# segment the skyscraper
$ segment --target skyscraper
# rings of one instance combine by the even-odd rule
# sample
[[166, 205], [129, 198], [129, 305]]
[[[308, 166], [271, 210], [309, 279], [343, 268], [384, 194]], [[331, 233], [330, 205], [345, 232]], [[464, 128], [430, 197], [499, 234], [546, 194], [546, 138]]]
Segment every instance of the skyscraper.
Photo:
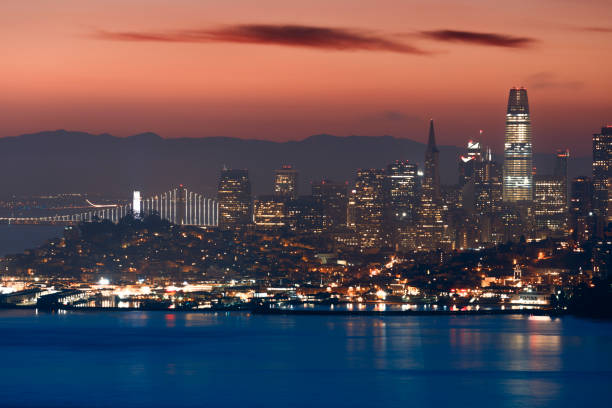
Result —
[[425, 155], [425, 165], [417, 229], [417, 238], [416, 236], [417, 247], [426, 250], [437, 249], [441, 247], [445, 234], [447, 226], [444, 222], [442, 211], [442, 206], [440, 190], [439, 165], [439, 151], [436, 145], [433, 120], [430, 121], [427, 149]]
[[581, 176], [575, 178], [572, 182], [571, 189], [570, 214], [570, 225], [578, 241], [584, 241], [590, 239], [594, 232], [595, 220], [592, 203], [593, 197], [593, 191], [592, 182], [589, 177]]
[[[482, 171], [482, 166], [479, 165], [482, 163], [482, 150], [480, 141], [469, 140], [467, 146], [467, 154], [460, 156], [459, 163], [459, 186], [462, 187], [471, 180], [476, 181], [477, 176], [483, 177], [477, 172]], [[480, 131], [480, 135], [482, 136], [482, 131]]]
[[296, 199], [298, 195], [298, 186], [297, 182], [298, 172], [290, 165], [283, 165], [282, 168], [275, 171], [274, 186], [274, 195], [279, 198], [288, 199]]
[[312, 197], [321, 207], [323, 214], [323, 224], [326, 229], [334, 227], [345, 227], [347, 222], [347, 205], [348, 201], [347, 192], [347, 184], [334, 182], [329, 180], [322, 180], [312, 184]]
[[323, 230], [323, 212], [320, 204], [311, 196], [301, 196], [295, 199], [286, 201], [286, 205], [287, 219], [286, 224], [290, 230], [303, 233], [316, 234], [320, 234]]
[[286, 200], [280, 200], [273, 196], [261, 196], [254, 200], [253, 205], [253, 221], [256, 226], [264, 228], [276, 228], [283, 227], [286, 223]]
[[536, 238], [544, 238], [556, 236], [563, 236], [567, 234], [567, 222], [566, 183], [561, 177], [544, 175], [535, 175], [535, 189], [534, 212], [536, 232]]
[[387, 166], [385, 182], [385, 206], [387, 235], [391, 238], [391, 242], [397, 250], [413, 249], [414, 245], [413, 226], [416, 219], [419, 200], [419, 191], [418, 169], [417, 165], [406, 160], [402, 161], [398, 160]]
[[558, 150], [555, 157], [553, 176], [559, 178], [563, 183], [564, 199], [566, 203], [569, 203], [568, 196], [568, 160], [570, 156], [568, 148], [564, 150]]
[[384, 208], [385, 204], [384, 195], [384, 187], [385, 171], [377, 169], [358, 170], [355, 185], [355, 227], [362, 248], [380, 248], [384, 246], [386, 242], [384, 234]]
[[533, 201], [532, 157], [532, 147], [530, 115], [526, 88], [512, 88], [509, 95], [506, 119], [503, 177], [503, 201], [512, 203]]
[[425, 157], [424, 175], [423, 182], [423, 191], [431, 196], [434, 201], [440, 201], [440, 186], [439, 163], [439, 151], [436, 145], [433, 118], [430, 122], [428, 140]]
[[245, 225], [251, 223], [252, 219], [252, 207], [251, 186], [249, 178], [248, 170], [224, 169], [221, 173], [218, 189], [219, 211], [219, 225], [223, 227], [228, 227]]
[[593, 175], [592, 179], [593, 185], [593, 206], [594, 212], [600, 221], [600, 223], [607, 223], [612, 221], [612, 212], [609, 212], [609, 196], [608, 192], [612, 186], [612, 125], [601, 128], [601, 133], [593, 135]]
[[415, 217], [416, 208], [418, 204], [418, 170], [417, 165], [406, 161], [397, 160], [393, 163], [388, 165], [386, 171], [386, 183], [385, 187], [386, 199], [386, 205], [389, 211], [390, 218], [396, 222], [413, 221]]

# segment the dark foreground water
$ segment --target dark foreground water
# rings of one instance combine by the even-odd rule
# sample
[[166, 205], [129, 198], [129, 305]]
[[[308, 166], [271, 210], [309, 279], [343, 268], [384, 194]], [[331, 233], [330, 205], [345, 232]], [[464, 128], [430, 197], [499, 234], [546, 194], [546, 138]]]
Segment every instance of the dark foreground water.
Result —
[[612, 381], [612, 324], [566, 317], [556, 319], [520, 316], [407, 316], [403, 317], [299, 316], [263, 316], [244, 313], [215, 314], [149, 312], [70, 312], [63, 314], [37, 314], [33, 311], [0, 310], [0, 350], [2, 357], [0, 380], [0, 406], [90, 407], [195, 407], [214, 406], [237, 407], [387, 407], [447, 407], [566, 407], [609, 406]]

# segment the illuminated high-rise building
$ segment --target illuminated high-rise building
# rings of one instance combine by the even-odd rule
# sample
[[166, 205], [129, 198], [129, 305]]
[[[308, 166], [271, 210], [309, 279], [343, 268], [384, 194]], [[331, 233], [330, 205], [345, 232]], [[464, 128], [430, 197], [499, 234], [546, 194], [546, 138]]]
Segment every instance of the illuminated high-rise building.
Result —
[[219, 225], [223, 227], [242, 226], [252, 222], [252, 204], [251, 187], [248, 170], [227, 169], [223, 169], [221, 173], [218, 189], [219, 211]]
[[571, 196], [569, 212], [570, 214], [570, 226], [575, 236], [578, 241], [586, 241], [592, 237], [596, 225], [593, 210], [593, 187], [590, 177], [580, 176], [573, 179], [571, 186]]
[[433, 119], [431, 119], [429, 128], [428, 141], [425, 156], [423, 186], [423, 191], [430, 195], [434, 201], [439, 201], [441, 196], [440, 193], [439, 157], [439, 151], [436, 144]]
[[593, 174], [592, 178], [593, 188], [593, 209], [601, 224], [606, 224], [612, 221], [612, 211], [609, 211], [609, 201], [612, 197], [609, 193], [612, 188], [612, 125], [601, 128], [601, 133], [593, 135]]
[[279, 198], [288, 199], [296, 199], [298, 195], [298, 172], [290, 165], [283, 165], [282, 168], [275, 171], [274, 186], [274, 195]]
[[396, 222], [414, 221], [416, 214], [416, 209], [419, 202], [418, 187], [418, 169], [417, 165], [408, 161], [398, 161], [388, 165], [386, 171], [386, 184], [385, 189], [387, 197], [386, 203], [391, 219]]
[[503, 189], [502, 184], [502, 172], [498, 163], [494, 160], [490, 149], [487, 149], [480, 166], [481, 166], [479, 177], [475, 181], [475, 207], [478, 214], [485, 215], [491, 215], [501, 210]]
[[323, 224], [325, 229], [337, 227], [345, 227], [347, 223], [347, 206], [348, 202], [347, 191], [347, 184], [335, 182], [328, 180], [322, 180], [312, 184], [312, 196], [321, 208], [323, 213]]
[[440, 190], [439, 163], [439, 151], [436, 145], [433, 120], [430, 121], [427, 149], [425, 155], [425, 162], [424, 175], [422, 183], [422, 190], [416, 232], [416, 244], [417, 248], [425, 250], [437, 249], [442, 247], [447, 225], [445, 225], [443, 217], [443, 207]]
[[530, 115], [526, 88], [512, 88], [509, 95], [506, 119], [503, 176], [503, 200], [510, 203], [523, 202], [530, 202], [533, 198], [532, 153], [532, 144]]
[[414, 245], [414, 240], [413, 227], [417, 217], [417, 210], [419, 203], [419, 186], [418, 169], [417, 165], [406, 160], [402, 161], [398, 160], [393, 163], [389, 164], [386, 169], [385, 188], [385, 201], [386, 225], [387, 233], [392, 243], [397, 250], [404, 250], [413, 249]]
[[286, 200], [280, 200], [273, 196], [261, 196], [254, 200], [253, 205], [253, 221], [256, 226], [264, 228], [277, 228], [285, 226], [286, 222]]
[[354, 192], [355, 208], [355, 229], [358, 235], [361, 248], [382, 248], [386, 243], [384, 227], [384, 212], [385, 204], [384, 189], [385, 171], [377, 169], [368, 169], [366, 170], [358, 170], [356, 179]]
[[536, 235], [537, 238], [544, 238], [558, 236], [563, 236], [567, 234], [567, 215], [566, 192], [566, 183], [561, 177], [544, 175], [536, 175], [534, 179], [535, 183], [534, 212]]
[[570, 155], [568, 148], [563, 150], [558, 150], [555, 157], [553, 176], [558, 177], [564, 184], [564, 198], [566, 203], [569, 203], [568, 186], [568, 162]]
[[[480, 141], [469, 140], [467, 147], [467, 154], [460, 156], [459, 163], [459, 185], [462, 187], [470, 181], [483, 176], [479, 174], [482, 170], [482, 166], [481, 166], [483, 155]], [[482, 129], [479, 134], [482, 138]]]

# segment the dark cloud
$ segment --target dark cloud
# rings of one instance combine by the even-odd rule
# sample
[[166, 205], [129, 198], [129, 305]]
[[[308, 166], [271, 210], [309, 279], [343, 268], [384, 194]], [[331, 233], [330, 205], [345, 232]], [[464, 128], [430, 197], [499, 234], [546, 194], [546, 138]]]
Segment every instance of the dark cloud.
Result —
[[580, 30], [593, 32], [606, 33], [612, 33], [612, 28], [606, 27], [581, 27]]
[[485, 33], [465, 31], [449, 30], [436, 30], [432, 31], [422, 31], [420, 34], [424, 37], [439, 41], [450, 42], [461, 42], [465, 43], [492, 46], [514, 48], [526, 48], [536, 41], [535, 39], [526, 37], [517, 37], [504, 34], [492, 33]]
[[548, 89], [552, 88], [565, 89], [575, 90], [584, 87], [584, 82], [580, 81], [572, 80], [562, 80], [558, 79], [557, 75], [551, 72], [540, 72], [532, 75], [526, 78], [525, 82], [530, 88], [535, 89]]
[[216, 28], [172, 31], [166, 32], [121, 32], [99, 31], [95, 34], [96, 38], [108, 40], [121, 41], [167, 42], [178, 43], [200, 43], [221, 42], [251, 44], [263, 44], [313, 48], [348, 51], [353, 50], [384, 51], [408, 54], [429, 54], [429, 52], [422, 50], [404, 42], [368, 31], [297, 25], [230, 25]]
[[388, 111], [383, 111], [379, 116], [379, 118], [386, 120], [393, 121], [408, 121], [419, 120], [419, 118], [415, 116], [411, 115], [409, 115], [400, 111], [394, 110], [386, 110]]

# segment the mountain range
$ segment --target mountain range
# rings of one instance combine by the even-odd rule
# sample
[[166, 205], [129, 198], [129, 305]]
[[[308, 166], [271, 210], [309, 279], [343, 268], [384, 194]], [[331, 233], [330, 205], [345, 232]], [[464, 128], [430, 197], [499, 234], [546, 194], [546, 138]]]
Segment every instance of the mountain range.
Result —
[[[153, 132], [126, 137], [60, 130], [0, 138], [0, 191], [2, 196], [45, 193], [90, 192], [129, 197], [133, 189], [141, 189], [144, 195], [166, 191], [180, 183], [211, 197], [215, 195], [220, 171], [223, 167], [249, 169], [254, 194], [271, 194], [274, 170], [284, 164], [292, 164], [299, 172], [300, 194], [310, 194], [310, 182], [323, 178], [339, 181], [352, 181], [358, 168], [380, 168], [397, 159], [407, 159], [422, 166], [426, 145], [412, 140], [387, 136], [355, 136], [341, 137], [325, 134], [312, 136], [300, 141], [280, 142], [222, 137], [192, 138], [163, 138]], [[453, 184], [457, 182], [457, 162], [464, 149], [454, 146], [439, 146], [442, 184]], [[570, 158], [569, 177], [591, 173], [591, 157]], [[553, 154], [534, 154], [534, 160], [540, 174], [550, 173], [553, 165]]]

